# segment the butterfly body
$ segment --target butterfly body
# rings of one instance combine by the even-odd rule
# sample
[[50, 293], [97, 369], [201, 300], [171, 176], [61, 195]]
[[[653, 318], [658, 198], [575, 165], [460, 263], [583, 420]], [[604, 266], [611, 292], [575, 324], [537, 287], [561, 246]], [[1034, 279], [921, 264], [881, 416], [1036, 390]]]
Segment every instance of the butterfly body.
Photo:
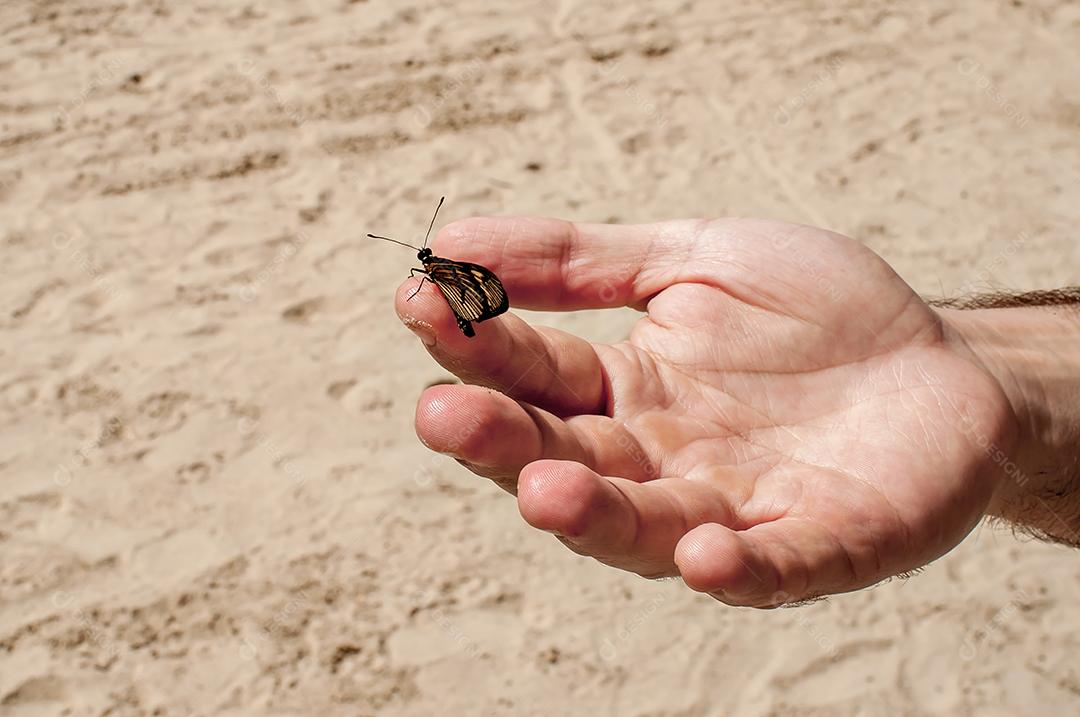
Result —
[[489, 269], [481, 265], [442, 258], [434, 255], [431, 249], [427, 247], [427, 240], [439, 210], [444, 202], [445, 196], [439, 203], [433, 216], [421, 248], [387, 237], [371, 234], [367, 237], [384, 240], [417, 249], [417, 256], [423, 268], [410, 270], [410, 276], [420, 273], [425, 275], [417, 289], [409, 296], [410, 300], [417, 294], [426, 280], [430, 280], [439, 288], [457, 319], [458, 326], [466, 337], [476, 336], [471, 322], [481, 322], [504, 313], [509, 307], [508, 296], [498, 277]]

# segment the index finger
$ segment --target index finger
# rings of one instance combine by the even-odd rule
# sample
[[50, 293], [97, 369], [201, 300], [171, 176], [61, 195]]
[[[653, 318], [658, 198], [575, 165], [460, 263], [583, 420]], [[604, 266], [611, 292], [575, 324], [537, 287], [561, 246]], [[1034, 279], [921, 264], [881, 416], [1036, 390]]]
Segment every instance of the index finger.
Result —
[[660, 229], [661, 225], [622, 225], [579, 223], [547, 218], [521, 217], [480, 218], [458, 220], [443, 227], [432, 242], [433, 253], [444, 258], [481, 264], [495, 272], [503, 283], [513, 305], [520, 308], [544, 310], [571, 310], [632, 306], [640, 308], [654, 295], [677, 279], [691, 249], [681, 237], [688, 233]]

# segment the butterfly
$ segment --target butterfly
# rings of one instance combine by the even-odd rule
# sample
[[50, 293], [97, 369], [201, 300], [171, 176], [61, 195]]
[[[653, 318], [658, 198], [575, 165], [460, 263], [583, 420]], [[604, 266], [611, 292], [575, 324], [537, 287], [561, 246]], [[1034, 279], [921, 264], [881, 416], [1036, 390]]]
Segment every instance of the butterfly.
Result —
[[508, 296], [500, 280], [490, 269], [477, 264], [436, 257], [427, 245], [432, 226], [446, 197], [442, 197], [434, 213], [421, 248], [387, 237], [368, 233], [368, 237], [392, 242], [417, 250], [417, 257], [423, 265], [422, 269], [410, 269], [410, 278], [417, 273], [425, 274], [420, 284], [409, 296], [409, 301], [420, 291], [424, 282], [430, 280], [438, 287], [446, 299], [457, 320], [458, 326], [466, 337], [476, 336], [471, 322], [481, 322], [504, 313], [509, 307]]

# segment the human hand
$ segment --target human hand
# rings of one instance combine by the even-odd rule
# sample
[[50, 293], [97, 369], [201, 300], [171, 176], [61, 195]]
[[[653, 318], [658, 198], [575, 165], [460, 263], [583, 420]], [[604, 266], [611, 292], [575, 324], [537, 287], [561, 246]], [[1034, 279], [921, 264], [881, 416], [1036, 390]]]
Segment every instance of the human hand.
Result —
[[418, 280], [407, 280], [397, 292], [397, 311], [437, 361], [466, 384], [429, 387], [419, 398], [415, 425], [421, 441], [516, 493], [520, 511], [529, 524], [553, 533], [574, 551], [649, 577], [680, 575], [689, 586], [730, 604], [765, 607], [863, 587], [930, 562], [957, 544], [983, 515], [1003, 475], [985, 450], [986, 440], [1006, 452], [1016, 439], [1016, 417], [998, 381], [974, 358], [950, 341], [951, 329], [878, 256], [854, 240], [821, 229], [757, 220], [676, 221], [636, 226], [577, 224], [535, 217], [461, 220], [442, 229], [432, 243], [437, 256], [483, 264], [501, 277], [514, 307], [557, 311], [626, 306], [645, 311], [625, 342], [600, 346], [564, 332], [532, 326], [511, 313], [476, 325], [476, 338], [463, 337], [445, 300], [429, 283], [410, 301]]

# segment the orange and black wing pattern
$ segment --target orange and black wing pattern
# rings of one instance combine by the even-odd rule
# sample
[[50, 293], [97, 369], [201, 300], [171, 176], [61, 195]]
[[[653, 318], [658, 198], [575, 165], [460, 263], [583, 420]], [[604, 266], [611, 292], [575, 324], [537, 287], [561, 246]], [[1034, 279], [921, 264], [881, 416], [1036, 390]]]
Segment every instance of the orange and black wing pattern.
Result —
[[475, 334], [470, 322], [481, 322], [505, 312], [509, 306], [507, 294], [501, 282], [493, 272], [480, 265], [433, 257], [424, 264], [428, 276], [440, 289], [458, 320], [458, 325], [466, 336], [471, 337]]

